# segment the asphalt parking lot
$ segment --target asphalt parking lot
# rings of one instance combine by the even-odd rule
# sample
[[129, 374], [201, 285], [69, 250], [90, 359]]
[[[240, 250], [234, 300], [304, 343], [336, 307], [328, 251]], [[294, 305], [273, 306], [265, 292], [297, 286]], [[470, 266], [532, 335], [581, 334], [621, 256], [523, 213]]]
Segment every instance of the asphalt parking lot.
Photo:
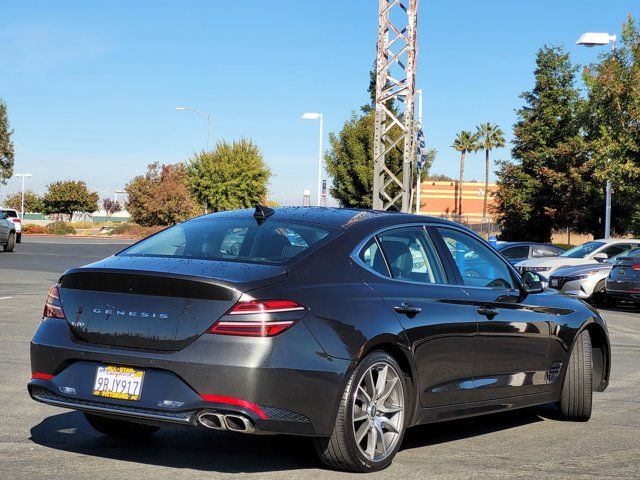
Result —
[[[3, 408], [0, 425], [0, 478], [13, 479], [63, 478], [67, 480], [94, 478], [145, 479], [292, 478], [344, 478], [352, 475], [324, 470], [316, 459], [310, 442], [306, 439], [221, 433], [183, 427], [166, 427], [145, 444], [107, 439], [91, 429], [79, 413], [39, 404], [29, 398], [25, 386], [30, 377], [29, 342], [39, 322], [46, 293], [65, 268], [88, 263], [120, 250], [127, 241], [61, 238], [25, 238], [14, 253], [0, 253], [0, 403]], [[556, 420], [551, 409], [544, 408], [412, 428], [408, 431], [402, 448], [391, 467], [383, 472], [367, 475], [371, 478], [427, 478], [450, 479], [485, 478], [640, 478], [640, 311], [629, 308], [601, 311], [608, 323], [613, 351], [612, 381], [607, 392], [595, 394], [593, 416], [589, 423], [567, 423]]]

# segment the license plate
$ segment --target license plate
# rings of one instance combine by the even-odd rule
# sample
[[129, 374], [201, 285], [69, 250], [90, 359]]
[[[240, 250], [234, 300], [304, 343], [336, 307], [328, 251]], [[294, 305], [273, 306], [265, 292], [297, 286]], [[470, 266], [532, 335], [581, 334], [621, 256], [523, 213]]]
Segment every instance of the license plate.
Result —
[[144, 376], [144, 371], [122, 366], [98, 366], [92, 395], [101, 397], [125, 400], [136, 401], [140, 400], [142, 387]]
[[559, 283], [558, 284], [558, 279], [551, 279], [550, 282], [551, 287], [557, 287]]

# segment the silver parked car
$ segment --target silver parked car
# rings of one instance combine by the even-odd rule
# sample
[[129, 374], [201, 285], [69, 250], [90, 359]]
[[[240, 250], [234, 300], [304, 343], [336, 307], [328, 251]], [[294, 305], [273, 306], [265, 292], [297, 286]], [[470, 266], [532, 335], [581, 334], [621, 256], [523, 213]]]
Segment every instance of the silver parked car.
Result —
[[7, 216], [4, 212], [0, 211], [0, 244], [5, 252], [12, 252], [14, 249], [16, 241], [16, 228], [14, 224]]
[[602, 262], [583, 265], [563, 267], [555, 271], [551, 276], [549, 280], [549, 287], [560, 291], [565, 294], [583, 299], [598, 304], [604, 304], [609, 303], [610, 299], [606, 292], [606, 280], [614, 265], [618, 259], [625, 257], [640, 257], [640, 248], [634, 248]]

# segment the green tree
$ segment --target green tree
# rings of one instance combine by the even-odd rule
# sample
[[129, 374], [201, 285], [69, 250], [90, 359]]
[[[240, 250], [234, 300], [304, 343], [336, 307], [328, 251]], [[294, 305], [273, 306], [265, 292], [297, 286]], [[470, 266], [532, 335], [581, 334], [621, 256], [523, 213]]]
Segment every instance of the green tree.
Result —
[[509, 240], [550, 241], [553, 228], [571, 226], [585, 209], [593, 208], [589, 178], [589, 172], [592, 167], [580, 129], [582, 105], [575, 83], [576, 67], [572, 65], [568, 54], [558, 47], [545, 46], [538, 51], [536, 59], [535, 84], [533, 89], [522, 94], [525, 105], [517, 111], [512, 153], [515, 163], [501, 162], [497, 173], [499, 189], [495, 196], [496, 200], [495, 214], [502, 231], [501, 239]]
[[467, 153], [472, 153], [477, 151], [482, 147], [480, 144], [478, 134], [474, 134], [467, 130], [463, 130], [457, 134], [452, 146], [452, 148], [461, 153], [460, 154], [459, 185], [457, 209], [457, 214], [462, 217], [462, 184], [464, 180], [464, 176], [465, 158]]
[[584, 70], [583, 78], [587, 87], [588, 109], [585, 121], [593, 170], [594, 191], [597, 196], [596, 209], [592, 209], [582, 219], [583, 225], [591, 231], [602, 232], [602, 218], [604, 214], [604, 196], [606, 180], [610, 178], [612, 185], [612, 233], [624, 234], [628, 232], [631, 218], [637, 211], [640, 215], [640, 133], [640, 24], [630, 15], [623, 25], [620, 43], [616, 51], [601, 55], [598, 62]]
[[485, 180], [483, 204], [483, 213], [482, 217], [484, 222], [486, 221], [488, 194], [489, 187], [490, 161], [490, 151], [495, 148], [500, 148], [505, 146], [505, 140], [503, 131], [498, 126], [498, 125], [487, 122], [476, 127], [479, 144], [485, 151]]
[[144, 175], [134, 177], [125, 187], [128, 197], [125, 205], [133, 221], [138, 224], [144, 226], [172, 225], [183, 221], [202, 213], [202, 209], [198, 207], [189, 189], [187, 181], [187, 167], [182, 163], [161, 165], [156, 162], [149, 165]]
[[[368, 105], [361, 108], [361, 113], [352, 112], [351, 118], [345, 122], [339, 133], [329, 133], [329, 148], [324, 157], [326, 167], [331, 180], [330, 194], [344, 207], [371, 208], [373, 195], [373, 172], [374, 110]], [[397, 145], [386, 154], [386, 165], [393, 172], [402, 172], [403, 156], [401, 149]], [[427, 154], [424, 171], [428, 170], [435, 154], [435, 150]], [[399, 127], [393, 126], [388, 134], [390, 138], [397, 138], [401, 133]]]
[[257, 146], [252, 141], [243, 138], [239, 141], [228, 142], [220, 141], [212, 152], [203, 152], [196, 155], [190, 161], [187, 168], [188, 174], [188, 183], [195, 197], [199, 203], [214, 211], [220, 211], [251, 207], [259, 203], [264, 203], [271, 172]]
[[74, 180], [55, 181], [47, 186], [48, 191], [44, 195], [42, 199], [43, 203], [43, 213], [48, 214], [58, 214], [67, 215], [70, 219], [74, 212], [84, 212], [91, 213], [98, 210], [98, 193], [89, 191], [84, 181]]
[[13, 175], [14, 159], [14, 146], [11, 138], [13, 131], [10, 127], [7, 111], [6, 103], [0, 98], [0, 183], [6, 184], [7, 179]]
[[[25, 212], [34, 213], [41, 213], [43, 210], [43, 205], [42, 198], [32, 190], [25, 190], [24, 199], [24, 204]], [[16, 192], [11, 194], [10, 194], [5, 198], [4, 205], [7, 208], [11, 208], [21, 212], [22, 196], [21, 192]]]

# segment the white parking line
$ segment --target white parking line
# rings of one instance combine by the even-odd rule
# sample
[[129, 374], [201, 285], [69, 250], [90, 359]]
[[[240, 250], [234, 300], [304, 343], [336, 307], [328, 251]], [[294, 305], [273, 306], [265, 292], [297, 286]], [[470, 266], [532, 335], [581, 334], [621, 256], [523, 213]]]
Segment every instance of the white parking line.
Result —
[[8, 296], [5, 297], [0, 297], [0, 300], [10, 299], [14, 297]]

